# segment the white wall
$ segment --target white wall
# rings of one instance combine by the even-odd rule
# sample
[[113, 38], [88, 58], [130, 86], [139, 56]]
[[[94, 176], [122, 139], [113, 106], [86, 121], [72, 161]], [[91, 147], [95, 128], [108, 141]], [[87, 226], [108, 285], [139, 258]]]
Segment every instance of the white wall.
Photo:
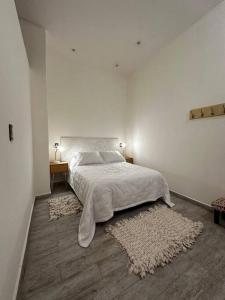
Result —
[[[0, 187], [0, 289], [0, 299], [8, 300], [12, 298], [19, 269], [21, 256], [33, 200], [32, 140], [31, 129], [31, 117], [29, 87], [29, 67], [14, 2], [13, 0], [0, 0], [0, 38], [1, 42], [0, 53], [0, 101], [1, 105], [0, 114], [0, 154], [1, 158]], [[11, 122], [14, 126], [14, 141], [10, 142], [8, 136], [8, 124]]]
[[30, 67], [31, 98], [32, 125], [33, 137], [34, 174], [34, 188], [35, 196], [44, 195], [50, 193], [49, 166], [48, 141], [48, 126], [47, 103], [46, 78], [46, 45], [45, 30], [28, 22], [21, 20], [21, 26], [25, 44], [27, 51]]
[[49, 133], [49, 146], [51, 154], [51, 159], [54, 159], [52, 148], [54, 142], [59, 140], [60, 136], [81, 136], [104, 137], [118, 137], [124, 141], [126, 98], [126, 80], [114, 71], [110, 72], [99, 69], [90, 68], [80, 65], [73, 59], [62, 53], [55, 47], [51, 46], [51, 40], [47, 37], [47, 93], [48, 111]]
[[194, 108], [225, 102], [225, 2], [222, 2], [213, 10], [156, 55], [137, 71], [130, 79], [128, 96], [129, 100], [128, 123], [127, 129], [128, 141], [133, 147], [133, 155], [137, 163], [158, 169], [166, 176], [171, 189], [205, 203], [209, 203], [216, 198], [225, 195], [225, 117], [219, 117], [189, 121], [189, 111]]

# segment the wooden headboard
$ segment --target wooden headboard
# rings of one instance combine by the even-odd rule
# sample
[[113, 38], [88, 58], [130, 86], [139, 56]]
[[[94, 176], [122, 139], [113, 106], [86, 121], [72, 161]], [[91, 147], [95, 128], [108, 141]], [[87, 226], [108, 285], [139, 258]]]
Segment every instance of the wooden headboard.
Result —
[[69, 162], [72, 158], [75, 152], [84, 151], [105, 151], [116, 150], [120, 150], [119, 145], [119, 139], [117, 138], [112, 138], [90, 137], [61, 137], [60, 139], [61, 153], [61, 160]]

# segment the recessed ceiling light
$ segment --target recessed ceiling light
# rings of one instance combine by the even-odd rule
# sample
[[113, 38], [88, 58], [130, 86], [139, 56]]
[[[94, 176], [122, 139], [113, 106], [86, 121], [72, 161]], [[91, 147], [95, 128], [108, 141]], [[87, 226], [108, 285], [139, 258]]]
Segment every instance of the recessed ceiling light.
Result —
[[75, 52], [77, 50], [74, 48], [72, 48], [72, 51]]
[[115, 65], [116, 68], [120, 66], [119, 65], [117, 62]]
[[141, 43], [140, 39], [139, 41], [136, 42], [137, 45], [140, 45]]

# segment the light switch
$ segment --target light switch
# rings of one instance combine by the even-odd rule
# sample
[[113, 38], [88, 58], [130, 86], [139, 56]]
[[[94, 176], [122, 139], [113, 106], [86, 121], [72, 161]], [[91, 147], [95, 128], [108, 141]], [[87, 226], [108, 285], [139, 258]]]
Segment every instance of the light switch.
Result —
[[9, 124], [9, 139], [11, 143], [14, 139], [13, 130], [13, 125], [11, 124]]

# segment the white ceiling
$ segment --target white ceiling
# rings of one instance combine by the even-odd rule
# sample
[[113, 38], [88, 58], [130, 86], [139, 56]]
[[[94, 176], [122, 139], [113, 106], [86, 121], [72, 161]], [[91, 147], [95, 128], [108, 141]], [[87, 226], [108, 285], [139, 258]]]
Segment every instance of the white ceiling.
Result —
[[[189, 27], [208, 11], [222, 0], [63, 0], [16, 0], [17, 8], [20, 16], [30, 21], [47, 29], [51, 38], [53, 46], [66, 52], [80, 62], [90, 65], [105, 68], [113, 68], [116, 63], [120, 64], [117, 70], [123, 73], [128, 74], [133, 71], [149, 57], [169, 41]], [[137, 47], [136, 42], [141, 39], [141, 45]], [[72, 52], [70, 48], [76, 48], [76, 53]]]

